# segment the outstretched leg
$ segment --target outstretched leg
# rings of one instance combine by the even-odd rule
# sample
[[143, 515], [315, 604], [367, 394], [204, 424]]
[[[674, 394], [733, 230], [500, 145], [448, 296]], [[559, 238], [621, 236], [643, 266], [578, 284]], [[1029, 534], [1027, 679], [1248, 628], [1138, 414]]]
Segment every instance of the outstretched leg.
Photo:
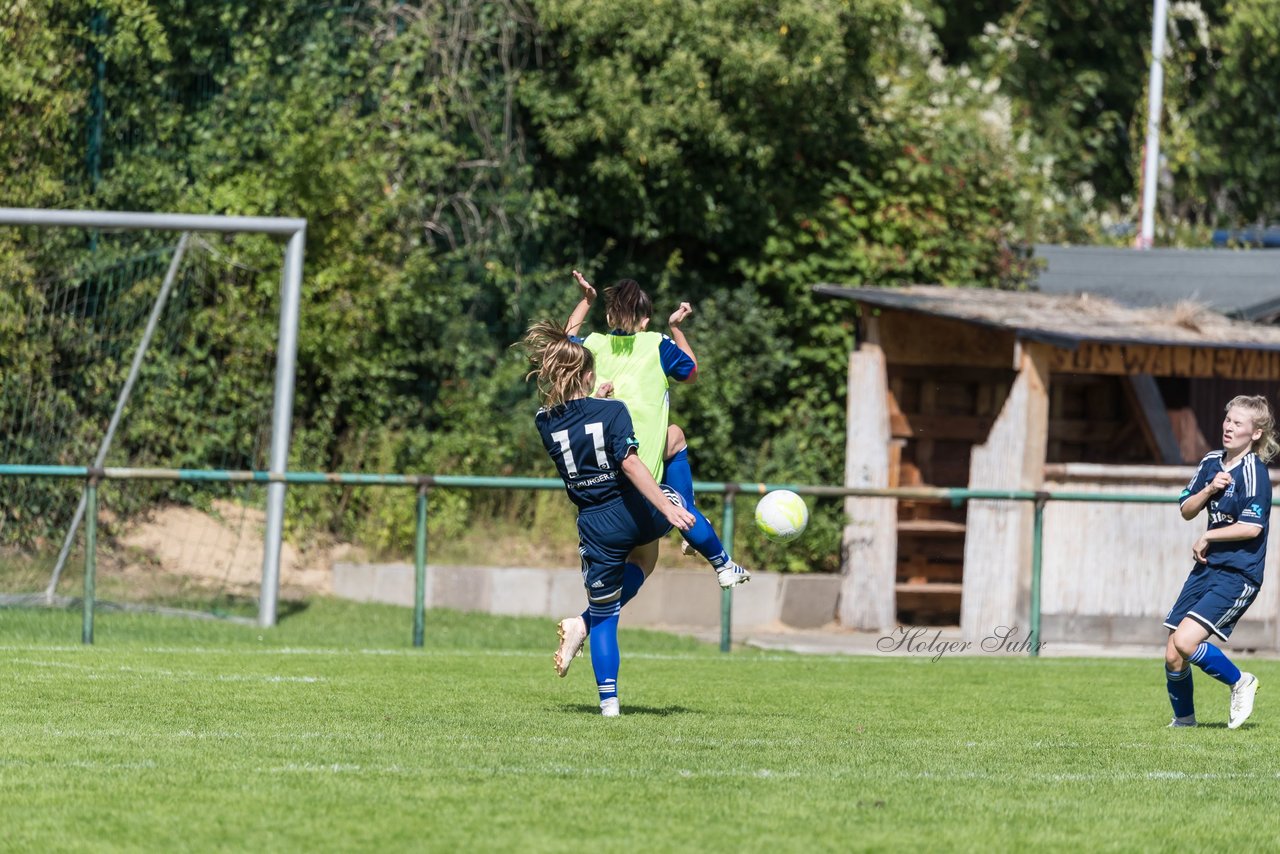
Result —
[[685, 434], [678, 425], [669, 425], [667, 437], [667, 458], [665, 463], [664, 484], [672, 488], [680, 497], [684, 505], [695, 517], [695, 524], [690, 530], [683, 532], [684, 541], [706, 559], [717, 572], [717, 577], [721, 587], [730, 587], [749, 581], [750, 573], [731, 559], [711, 524], [696, 506]]
[[1191, 663], [1202, 669], [1206, 674], [1228, 686], [1231, 690], [1231, 700], [1228, 726], [1232, 729], [1238, 728], [1252, 713], [1254, 698], [1257, 688], [1257, 680], [1252, 674], [1242, 673], [1220, 648], [1208, 642], [1209, 630], [1198, 621], [1190, 617], [1185, 617], [1171, 634], [1166, 652], [1166, 665], [1170, 664], [1170, 659], [1175, 655], [1182, 661]]
[[690, 464], [688, 458], [687, 444], [685, 434], [679, 426], [674, 424], [668, 426], [664, 468], [664, 481], [679, 493], [686, 508], [691, 509], [696, 505]]

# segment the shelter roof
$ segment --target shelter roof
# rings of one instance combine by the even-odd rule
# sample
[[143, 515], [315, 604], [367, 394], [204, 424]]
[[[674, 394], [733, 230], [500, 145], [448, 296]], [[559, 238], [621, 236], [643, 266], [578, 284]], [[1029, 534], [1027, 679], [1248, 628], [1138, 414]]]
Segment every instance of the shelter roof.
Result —
[[917, 313], [971, 323], [986, 328], [1014, 333], [1018, 337], [1073, 350], [1082, 342], [1250, 349], [1280, 351], [1280, 327], [1234, 320], [1197, 303], [1186, 301], [1171, 306], [1139, 308], [1126, 306], [1106, 298], [1089, 295], [1069, 295], [929, 285], [913, 285], [902, 287], [849, 287], [821, 283], [812, 289], [817, 293], [852, 301], [871, 307]]

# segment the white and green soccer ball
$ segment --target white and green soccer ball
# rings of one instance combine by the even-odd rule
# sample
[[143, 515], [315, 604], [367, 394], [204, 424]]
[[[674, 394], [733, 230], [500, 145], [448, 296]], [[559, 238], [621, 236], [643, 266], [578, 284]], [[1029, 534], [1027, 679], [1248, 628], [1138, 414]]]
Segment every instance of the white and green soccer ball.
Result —
[[803, 499], [797, 493], [787, 490], [776, 490], [768, 493], [757, 503], [755, 511], [755, 521], [758, 528], [765, 537], [774, 542], [787, 543], [795, 540], [803, 533], [808, 523], [808, 509]]

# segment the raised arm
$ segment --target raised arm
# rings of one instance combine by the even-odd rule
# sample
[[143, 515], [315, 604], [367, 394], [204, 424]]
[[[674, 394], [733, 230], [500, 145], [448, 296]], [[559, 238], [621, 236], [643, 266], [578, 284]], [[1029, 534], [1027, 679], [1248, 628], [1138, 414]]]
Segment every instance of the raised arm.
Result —
[[675, 312], [671, 314], [668, 320], [672, 341], [694, 362], [694, 369], [686, 378], [676, 381], [684, 383], [691, 383], [695, 381], [697, 374], [697, 360], [692, 347], [679, 325], [694, 311], [688, 302], [682, 302]]
[[566, 324], [566, 331], [568, 335], [574, 336], [578, 335], [579, 330], [597, 296], [596, 289], [575, 269], [573, 275], [582, 293], [582, 298], [573, 310]]

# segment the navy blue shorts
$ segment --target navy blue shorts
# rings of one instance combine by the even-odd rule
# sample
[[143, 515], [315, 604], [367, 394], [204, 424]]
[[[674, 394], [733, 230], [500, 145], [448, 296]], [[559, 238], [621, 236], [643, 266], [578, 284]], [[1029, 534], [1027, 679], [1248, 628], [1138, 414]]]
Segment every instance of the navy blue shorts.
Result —
[[1237, 622], [1258, 596], [1259, 586], [1244, 575], [1235, 571], [1211, 568], [1198, 563], [1189, 576], [1176, 602], [1164, 620], [1164, 626], [1175, 630], [1184, 618], [1189, 617], [1223, 640], [1228, 639]]
[[[627, 556], [635, 548], [658, 539], [670, 531], [673, 526], [637, 492], [628, 492], [618, 499], [602, 506], [582, 511], [578, 514], [579, 549], [582, 560], [582, 574], [589, 601], [593, 604], [606, 604], [620, 598], [623, 571]], [[663, 484], [663, 490], [674, 503], [681, 504], [678, 493]]]

